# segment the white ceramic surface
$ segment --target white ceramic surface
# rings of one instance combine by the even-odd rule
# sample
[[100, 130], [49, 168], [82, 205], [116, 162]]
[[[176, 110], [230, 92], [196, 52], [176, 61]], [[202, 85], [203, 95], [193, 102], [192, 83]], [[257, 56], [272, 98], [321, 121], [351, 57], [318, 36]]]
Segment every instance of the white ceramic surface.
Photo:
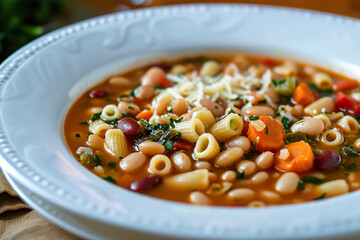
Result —
[[62, 134], [64, 116], [69, 106], [79, 93], [112, 73], [143, 64], [153, 59], [177, 57], [182, 53], [193, 54], [197, 51], [209, 53], [215, 49], [227, 52], [231, 49], [278, 56], [294, 56], [330, 67], [360, 79], [360, 21], [333, 15], [290, 9], [243, 5], [188, 5], [140, 10], [105, 16], [76, 24], [41, 37], [18, 51], [0, 66], [0, 164], [14, 179], [52, 204], [83, 218], [100, 222], [109, 227], [119, 227], [169, 236], [216, 239], [272, 239], [331, 237], [360, 233], [360, 206], [358, 202], [360, 192], [349, 193], [343, 196], [310, 203], [260, 209], [213, 207], [201, 207], [155, 199], [119, 188], [93, 175], [79, 164], [67, 150]]

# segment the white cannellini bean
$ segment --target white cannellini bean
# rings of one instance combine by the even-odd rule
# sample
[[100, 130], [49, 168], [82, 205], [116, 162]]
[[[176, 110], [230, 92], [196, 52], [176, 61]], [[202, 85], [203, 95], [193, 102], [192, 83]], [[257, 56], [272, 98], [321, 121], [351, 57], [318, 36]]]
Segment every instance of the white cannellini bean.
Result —
[[189, 196], [189, 201], [194, 204], [201, 205], [208, 205], [209, 203], [209, 199], [204, 193], [197, 191], [192, 192]]
[[273, 163], [273, 153], [269, 151], [266, 151], [259, 155], [255, 160], [255, 162], [258, 168], [261, 169], [265, 169], [271, 167]]
[[296, 131], [302, 132], [307, 135], [310, 136], [316, 136], [320, 134], [324, 131], [324, 125], [323, 121], [317, 118], [306, 118], [304, 119], [299, 121], [293, 124], [290, 129], [291, 129], [292, 132], [298, 132]]
[[341, 179], [337, 180], [333, 180], [328, 182], [326, 182], [318, 186], [317, 187], [317, 191], [322, 194], [322, 193], [326, 193], [326, 195], [324, 196], [329, 197], [339, 195], [346, 193], [349, 191], [349, 186], [345, 180]]
[[234, 201], [244, 202], [249, 201], [253, 199], [255, 195], [255, 193], [253, 190], [246, 188], [239, 188], [232, 190], [227, 194], [228, 198]]
[[282, 194], [290, 194], [295, 192], [297, 188], [298, 183], [300, 179], [298, 175], [296, 173], [290, 172], [286, 172], [288, 173], [285, 173], [280, 177], [276, 183], [275, 187], [276, 191]]

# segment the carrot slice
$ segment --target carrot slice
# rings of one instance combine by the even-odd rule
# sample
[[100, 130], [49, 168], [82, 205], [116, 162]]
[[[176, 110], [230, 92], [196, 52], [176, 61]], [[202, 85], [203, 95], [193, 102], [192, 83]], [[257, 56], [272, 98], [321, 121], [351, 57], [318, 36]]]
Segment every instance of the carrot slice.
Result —
[[333, 90], [336, 91], [345, 91], [353, 89], [359, 87], [359, 82], [355, 80], [347, 79], [338, 79], [334, 81], [333, 86]]
[[314, 161], [314, 155], [312, 151], [311, 147], [308, 143], [301, 141], [289, 144], [286, 148], [289, 154], [284, 160], [281, 156], [280, 150], [276, 152], [274, 164], [275, 168], [281, 171], [290, 172], [288, 171], [295, 172], [304, 172], [309, 170], [313, 167]]
[[262, 129], [256, 126], [259, 122], [250, 122], [249, 127], [247, 134], [250, 141], [256, 143], [257, 150], [261, 152], [266, 151], [275, 151], [279, 149], [284, 146], [284, 140], [286, 135], [285, 130], [281, 123], [271, 117], [267, 116], [260, 116], [258, 121], [260, 121], [266, 126]]
[[145, 110], [136, 115], [136, 118], [139, 119], [144, 119], [148, 121], [149, 121], [149, 119], [153, 116], [154, 112], [154, 110], [152, 109], [148, 109], [150, 110]]
[[293, 95], [293, 99], [296, 103], [301, 105], [306, 106], [316, 100], [316, 99], [310, 88], [304, 83], [301, 83], [296, 87], [294, 92]]

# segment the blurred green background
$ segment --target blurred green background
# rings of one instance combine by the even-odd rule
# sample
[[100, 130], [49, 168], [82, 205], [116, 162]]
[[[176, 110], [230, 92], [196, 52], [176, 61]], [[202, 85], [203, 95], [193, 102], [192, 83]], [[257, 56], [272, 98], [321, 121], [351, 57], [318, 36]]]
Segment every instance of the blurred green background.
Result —
[[245, 3], [274, 5], [310, 9], [340, 14], [360, 18], [360, 0], [282, 0], [199, 0], [195, 1], [185, 0], [0, 0], [0, 63], [8, 56], [18, 48], [37, 37], [45, 33], [66, 25], [85, 19], [103, 14], [132, 9], [173, 4], [214, 2], [221, 3]]

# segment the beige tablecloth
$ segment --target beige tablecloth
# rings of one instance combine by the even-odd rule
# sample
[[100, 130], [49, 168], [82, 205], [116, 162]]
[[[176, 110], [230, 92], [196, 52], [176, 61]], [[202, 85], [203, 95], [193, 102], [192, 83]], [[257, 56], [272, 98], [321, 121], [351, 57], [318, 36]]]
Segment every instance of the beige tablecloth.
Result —
[[16, 193], [7, 182], [0, 169], [0, 240], [13, 240], [29, 239], [46, 240], [50, 239], [54, 240], [59, 239], [65, 239], [70, 240], [81, 239], [65, 231], [52, 223], [24, 203], [18, 198]]

